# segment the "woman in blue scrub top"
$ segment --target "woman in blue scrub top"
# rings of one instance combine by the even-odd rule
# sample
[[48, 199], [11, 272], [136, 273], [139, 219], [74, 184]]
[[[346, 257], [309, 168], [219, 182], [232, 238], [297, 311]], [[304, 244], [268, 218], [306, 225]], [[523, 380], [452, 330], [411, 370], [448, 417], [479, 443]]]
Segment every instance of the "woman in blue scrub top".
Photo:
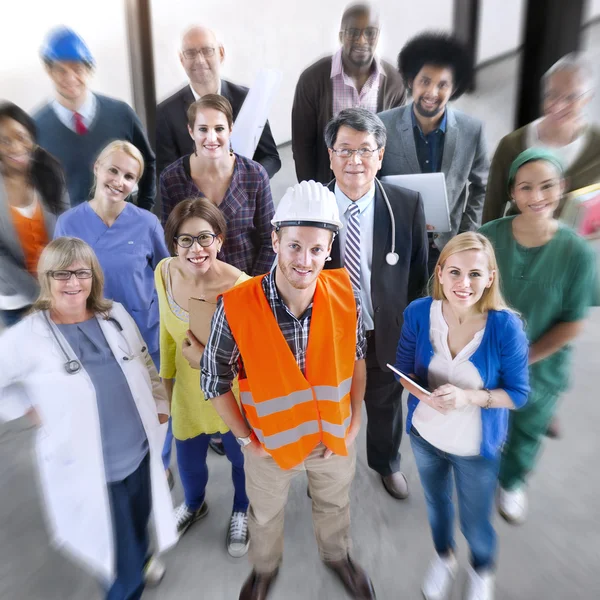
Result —
[[79, 205], [60, 216], [55, 227], [54, 237], [68, 236], [80, 238], [89, 244], [97, 255], [105, 275], [105, 297], [121, 303], [136, 322], [157, 368], [159, 367], [159, 313], [157, 296], [154, 285], [154, 270], [160, 261], [169, 256], [164, 240], [163, 228], [155, 215], [126, 201], [143, 174], [144, 160], [138, 149], [127, 141], [113, 141], [103, 149], [94, 165], [95, 184], [94, 195], [92, 199]]

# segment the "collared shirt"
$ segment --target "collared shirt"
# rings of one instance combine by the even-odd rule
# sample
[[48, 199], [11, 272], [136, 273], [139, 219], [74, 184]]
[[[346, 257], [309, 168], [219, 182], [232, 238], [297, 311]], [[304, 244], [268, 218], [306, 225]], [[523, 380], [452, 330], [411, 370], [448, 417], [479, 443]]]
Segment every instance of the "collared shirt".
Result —
[[373, 71], [359, 93], [352, 79], [343, 71], [342, 54], [341, 47], [332, 57], [331, 77], [333, 96], [333, 116], [335, 116], [342, 110], [347, 108], [360, 107], [364, 108], [374, 113], [377, 113], [378, 103], [378, 95], [381, 78], [386, 76], [384, 71], [378, 59], [374, 58], [373, 63]]
[[[90, 128], [96, 113], [97, 103], [94, 93], [88, 92], [87, 98], [77, 112], [81, 115], [83, 123], [88, 130]], [[61, 123], [73, 131], [76, 131], [74, 116], [75, 112], [68, 109], [62, 105], [56, 100], [53, 100], [51, 105]]]
[[338, 232], [341, 264], [344, 265], [347, 229], [350, 215], [348, 209], [351, 204], [356, 204], [359, 210], [360, 236], [360, 292], [363, 309], [363, 318], [365, 329], [369, 331], [374, 329], [374, 313], [371, 292], [371, 278], [373, 247], [374, 215], [374, 205], [375, 187], [374, 183], [364, 196], [354, 202], [343, 193], [336, 183], [334, 191], [339, 210], [340, 216], [343, 226]]
[[445, 111], [438, 127], [426, 135], [423, 132], [416, 118], [413, 105], [411, 108], [411, 113], [415, 143], [418, 161], [422, 172], [427, 173], [440, 172], [441, 170], [447, 120], [447, 113]]
[[[243, 373], [243, 367], [239, 365], [240, 351], [234, 339], [226, 317], [222, 298], [220, 298], [212, 321], [210, 338], [205, 348], [201, 361], [201, 387], [206, 399], [212, 399], [228, 392], [238, 372]], [[285, 304], [279, 295], [275, 282], [276, 265], [262, 280], [262, 288], [281, 331], [301, 371], [305, 374], [306, 356], [313, 305], [312, 301], [300, 318], [296, 317]], [[356, 360], [364, 359], [366, 355], [366, 341], [362, 317], [360, 296], [354, 291], [357, 314], [356, 343]], [[269, 351], [258, 344], [257, 348], [259, 352]]]
[[[195, 90], [191, 84], [190, 82], [189, 86], [194, 97], [195, 101], [198, 101], [201, 97]], [[216, 94], [221, 95], [222, 86], [221, 85], [221, 81], [219, 78], [218, 90], [217, 88]]]

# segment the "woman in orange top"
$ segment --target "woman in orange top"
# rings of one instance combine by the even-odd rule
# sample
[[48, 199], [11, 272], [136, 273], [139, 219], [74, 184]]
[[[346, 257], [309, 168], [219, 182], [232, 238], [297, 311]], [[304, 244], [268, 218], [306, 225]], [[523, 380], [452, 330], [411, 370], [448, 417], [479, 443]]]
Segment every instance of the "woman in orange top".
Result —
[[0, 321], [8, 326], [18, 321], [37, 297], [39, 292], [36, 274], [36, 267], [40, 254], [52, 237], [57, 216], [66, 210], [69, 206], [62, 169], [54, 157], [36, 145], [36, 130], [34, 122], [28, 114], [13, 103], [5, 102], [0, 104]]

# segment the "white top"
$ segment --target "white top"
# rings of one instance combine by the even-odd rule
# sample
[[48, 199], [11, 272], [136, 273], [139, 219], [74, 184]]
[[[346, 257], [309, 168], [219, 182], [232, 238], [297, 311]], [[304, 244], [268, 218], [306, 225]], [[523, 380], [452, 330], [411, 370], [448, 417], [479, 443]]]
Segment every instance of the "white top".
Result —
[[[194, 97], [195, 101], [198, 101], [201, 97], [195, 90], [191, 84], [190, 82], [189, 86], [192, 93]], [[221, 95], [221, 80], [219, 80], [219, 83], [218, 88], [216, 94]]]
[[[92, 123], [96, 113], [97, 103], [94, 93], [88, 92], [87, 98], [77, 112], [81, 115], [83, 123], [88, 130]], [[53, 100], [51, 105], [59, 120], [67, 127], [73, 131], [76, 131], [75, 127], [74, 112], [61, 105], [57, 100]]]
[[[422, 438], [440, 450], [458, 456], [479, 456], [482, 438], [481, 407], [469, 405], [461, 409], [452, 410], [445, 415], [441, 414], [423, 402], [419, 402], [413, 416], [412, 423]], [[444, 384], [449, 383], [464, 389], [483, 389], [483, 382], [477, 369], [469, 360], [481, 343], [485, 328], [478, 331], [470, 342], [453, 359], [448, 344], [448, 327], [442, 312], [442, 300], [433, 300], [430, 311], [430, 337], [434, 352], [428, 371], [428, 384], [431, 391]]]
[[545, 144], [540, 140], [538, 127], [543, 118], [540, 118], [529, 125], [527, 129], [526, 142], [528, 148], [540, 148], [551, 151], [558, 156], [566, 169], [570, 168], [573, 163], [578, 159], [584, 149], [588, 139], [588, 135], [587, 130], [570, 143], [564, 146], [550, 146]]
[[[374, 313], [371, 295], [371, 279], [373, 248], [374, 208], [375, 185], [373, 184], [369, 191], [362, 197], [354, 202], [359, 207], [360, 239], [360, 292], [365, 330], [369, 331], [374, 329]], [[336, 182], [335, 189], [335, 195], [339, 210], [341, 221], [343, 225], [338, 234], [341, 264], [344, 265], [346, 236], [350, 215], [348, 209], [353, 202], [341, 191]]]
[[28, 205], [24, 207], [18, 207], [14, 206], [12, 207], [24, 217], [30, 220], [32, 219], [34, 215], [38, 205], [37, 192], [34, 192], [33, 201]]

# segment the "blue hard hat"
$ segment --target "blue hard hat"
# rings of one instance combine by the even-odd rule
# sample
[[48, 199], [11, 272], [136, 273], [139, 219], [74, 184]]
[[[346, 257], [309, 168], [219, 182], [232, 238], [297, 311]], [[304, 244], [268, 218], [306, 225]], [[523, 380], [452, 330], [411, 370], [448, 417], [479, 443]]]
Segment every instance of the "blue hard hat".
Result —
[[89, 49], [81, 37], [68, 27], [60, 26], [49, 32], [44, 44], [41, 49], [41, 56], [44, 61], [54, 62], [55, 61], [69, 61], [86, 63], [88, 66], [93, 67], [95, 63], [92, 55]]

